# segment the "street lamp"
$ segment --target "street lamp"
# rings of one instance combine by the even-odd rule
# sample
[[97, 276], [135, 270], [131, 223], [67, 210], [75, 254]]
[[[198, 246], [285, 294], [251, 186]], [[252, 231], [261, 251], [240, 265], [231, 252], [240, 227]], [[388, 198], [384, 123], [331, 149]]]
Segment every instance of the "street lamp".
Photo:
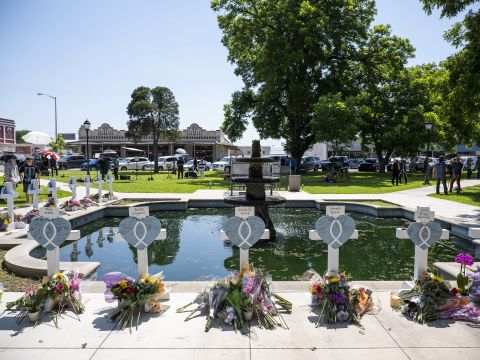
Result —
[[87, 175], [90, 175], [89, 156], [89, 131], [91, 123], [90, 123], [88, 119], [87, 118], [83, 124], [86, 132], [86, 151], [87, 169]]
[[57, 133], [57, 106], [56, 97], [47, 94], [41, 93], [37, 93], [38, 96], [46, 96], [51, 98], [54, 99], [55, 105], [55, 141], [57, 141], [58, 134]]
[[[430, 149], [429, 151], [430, 146], [431, 136], [431, 131], [433, 123], [434, 122], [428, 121], [424, 123], [425, 127], [425, 128], [428, 132], [428, 137], [427, 152], [427, 156], [428, 156]], [[433, 156], [433, 148], [432, 150], [432, 158]]]

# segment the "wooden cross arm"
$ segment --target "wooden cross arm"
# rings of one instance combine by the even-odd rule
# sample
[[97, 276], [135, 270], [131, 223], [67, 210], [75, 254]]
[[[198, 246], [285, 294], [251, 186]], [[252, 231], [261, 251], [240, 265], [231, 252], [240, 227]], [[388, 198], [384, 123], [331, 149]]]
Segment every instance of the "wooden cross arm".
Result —
[[[166, 240], [167, 234], [167, 232], [165, 228], [162, 228], [160, 232], [160, 233], [155, 240]], [[119, 232], [116, 232], [114, 238], [115, 240], [120, 241], [124, 240], [122, 236]]]
[[[80, 230], [71, 230], [71, 231], [66, 240], [67, 241], [76, 241], [80, 239], [81, 235]], [[30, 240], [35, 240], [29, 231], [27, 234], [27, 239]]]
[[[309, 239], [312, 240], [322, 240], [320, 236], [316, 230], [309, 230]], [[350, 239], [358, 239], [359, 233], [358, 234], [358, 230], [355, 229], [353, 234], [352, 235]]]
[[[397, 238], [402, 239], [409, 239], [407, 228], [396, 228], [396, 232], [395, 234]], [[442, 240], [448, 240], [449, 238], [449, 231], [445, 229], [442, 229], [442, 234], [440, 238]]]
[[[221, 240], [226, 241], [230, 240], [224, 231], [225, 230], [221, 230], [220, 232], [220, 236]], [[263, 235], [259, 238], [262, 239], [269, 239], [270, 237], [270, 231], [267, 229], [265, 229]]]

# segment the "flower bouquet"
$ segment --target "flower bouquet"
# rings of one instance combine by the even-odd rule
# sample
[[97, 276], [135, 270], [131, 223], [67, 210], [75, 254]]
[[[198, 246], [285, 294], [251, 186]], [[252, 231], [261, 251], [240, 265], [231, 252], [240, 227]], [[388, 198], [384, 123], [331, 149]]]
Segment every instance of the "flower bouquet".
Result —
[[31, 210], [22, 217], [21, 220], [23, 222], [26, 224], [30, 224], [33, 219], [39, 216], [39, 211], [38, 209], [34, 209], [32, 210]]
[[290, 313], [292, 307], [292, 303], [277, 294], [273, 293], [270, 288], [271, 282], [271, 276], [260, 271], [250, 271], [246, 268], [239, 272], [235, 273], [221, 280], [212, 282], [196, 297], [194, 301], [177, 309], [177, 313], [182, 312], [191, 306], [196, 305], [186, 318], [185, 321], [189, 320], [198, 312], [207, 312], [207, 319], [205, 330], [207, 333], [211, 328], [213, 319], [218, 318], [228, 325], [233, 325], [236, 330], [244, 328], [244, 321], [248, 321], [256, 317], [261, 328], [272, 329], [276, 327], [281, 327], [288, 328], [284, 320], [279, 311], [280, 308]]
[[39, 286], [32, 286], [28, 287], [26, 293], [20, 298], [15, 301], [7, 303], [6, 309], [21, 311], [16, 322], [19, 323], [28, 315], [31, 321], [37, 323], [40, 318], [40, 312], [41, 310], [52, 315], [56, 327], [58, 328], [58, 319], [66, 308], [70, 308], [74, 311], [79, 321], [80, 319], [78, 315], [84, 311], [84, 306], [80, 299], [80, 278], [78, 274], [74, 273], [69, 276], [63, 273], [58, 273], [49, 278]]
[[82, 209], [83, 207], [80, 201], [75, 199], [70, 199], [61, 205], [61, 208], [65, 210], [66, 211], [76, 211]]
[[373, 302], [371, 297], [372, 291], [364, 287], [360, 287], [351, 289], [348, 281], [348, 277], [346, 273], [338, 274], [327, 274], [320, 279], [315, 279], [310, 288], [312, 296], [312, 305], [320, 307], [320, 314], [316, 324], [317, 328], [323, 321], [330, 324], [340, 322], [351, 322], [361, 327], [361, 316], [373, 307]]
[[96, 205], [94, 201], [90, 198], [88, 197], [84, 197], [84, 198], [80, 200], [80, 204], [84, 207], [86, 208], [91, 206]]
[[51, 207], [55, 207], [56, 203], [56, 199], [51, 196], [49, 196], [47, 201], [45, 205], [43, 206], [48, 208]]
[[424, 273], [417, 283], [413, 288], [414, 289], [399, 295], [404, 304], [401, 309], [402, 313], [419, 323], [424, 324], [438, 319], [440, 306], [445, 304], [448, 298], [452, 295], [450, 290], [445, 284], [441, 276], [437, 276], [431, 273]]
[[105, 274], [103, 280], [106, 285], [105, 300], [110, 303], [118, 300], [118, 306], [107, 317], [112, 321], [117, 321], [123, 331], [128, 325], [130, 333], [133, 326], [134, 319], [136, 319], [135, 329], [138, 329], [139, 322], [141, 311], [155, 313], [159, 313], [165, 310], [160, 302], [161, 294], [165, 293], [166, 289], [163, 280], [163, 272], [153, 276], [146, 276], [143, 278], [135, 280], [122, 273], [115, 272]]

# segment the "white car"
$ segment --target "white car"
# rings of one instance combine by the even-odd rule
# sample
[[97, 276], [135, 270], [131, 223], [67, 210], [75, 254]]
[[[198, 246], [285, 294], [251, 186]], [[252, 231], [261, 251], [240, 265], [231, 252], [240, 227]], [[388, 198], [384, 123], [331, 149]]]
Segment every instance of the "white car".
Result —
[[[185, 168], [188, 171], [193, 170], [193, 166], [194, 160], [190, 160], [186, 163]], [[212, 168], [212, 163], [207, 161], [205, 161], [206, 165], [205, 170], [208, 171]], [[198, 160], [197, 167], [199, 162]]]
[[[162, 171], [165, 170], [172, 170], [176, 168], [176, 162], [178, 158], [177, 156], [164, 156], [158, 158], [158, 170]], [[154, 169], [154, 162], [150, 162], [146, 167], [145, 170], [153, 171]]]
[[213, 168], [213, 170], [222, 171], [230, 171], [231, 161], [234, 157], [225, 157], [217, 161], [212, 164]]
[[136, 161], [137, 157], [128, 157], [119, 162], [119, 170], [146, 170], [146, 168], [150, 163], [150, 161], [145, 157], [138, 157], [138, 161]]

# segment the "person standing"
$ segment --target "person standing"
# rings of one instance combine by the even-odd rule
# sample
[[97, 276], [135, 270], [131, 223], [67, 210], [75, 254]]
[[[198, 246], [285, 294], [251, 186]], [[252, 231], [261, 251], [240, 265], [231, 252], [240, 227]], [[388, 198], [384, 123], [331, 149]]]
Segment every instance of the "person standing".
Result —
[[108, 172], [108, 162], [105, 156], [103, 154], [98, 161], [99, 170], [103, 181], [105, 179]]
[[118, 158], [115, 158], [113, 165], [113, 167], [114, 179], [116, 180], [120, 179], [118, 177], [119, 166], [119, 162]]
[[12, 157], [5, 163], [4, 170], [4, 182], [11, 182], [14, 189], [15, 189], [17, 185], [21, 180], [18, 167], [17, 164], [17, 159], [16, 155], [12, 155]]
[[477, 171], [477, 179], [480, 179], [480, 156], [478, 156], [476, 162], [475, 167]]
[[[26, 205], [29, 206], [30, 204], [30, 197], [28, 194], [28, 189], [33, 179], [38, 179], [40, 174], [40, 170], [37, 166], [33, 164], [33, 161], [31, 157], [27, 157], [25, 166], [23, 166], [20, 170], [20, 174], [23, 174], [22, 182], [23, 186], [23, 190], [25, 193]], [[33, 200], [33, 194], [32, 196], [32, 202]]]
[[429, 158], [430, 157], [426, 156], [423, 164], [424, 176], [424, 185], [430, 185], [429, 179], [430, 171]]
[[474, 163], [473, 164], [473, 159], [470, 157], [468, 157], [466, 162], [467, 178], [470, 179], [472, 175], [473, 171]]
[[450, 193], [452, 192], [454, 183], [456, 182], [457, 186], [456, 188], [457, 192], [457, 194], [460, 194], [461, 190], [461, 185], [460, 185], [462, 169], [463, 167], [463, 162], [461, 158], [459, 153], [457, 153], [456, 156], [453, 161], [452, 166], [452, 177], [450, 183]]
[[403, 155], [401, 156], [400, 165], [400, 183], [402, 183], [402, 178], [404, 178], [405, 182], [406, 185], [408, 181], [407, 174], [407, 162]]
[[400, 164], [398, 160], [395, 160], [393, 164], [392, 165], [392, 185], [396, 185], [394, 184], [395, 180], [396, 182], [397, 187], [399, 183], [400, 167]]
[[197, 172], [198, 168], [198, 163], [196, 158], [194, 158], [193, 163], [193, 171]]
[[184, 166], [185, 162], [183, 158], [184, 157], [179, 157], [177, 161], [177, 179], [183, 179], [184, 177]]
[[206, 163], [204, 159], [203, 160], [202, 158], [198, 164], [198, 170], [200, 174], [200, 178], [204, 179], [204, 174], [206, 167]]
[[55, 159], [54, 159], [52, 155], [49, 160], [49, 166], [51, 170], [52, 174], [51, 176], [54, 177], [56, 173], [56, 176], [58, 176], [58, 172], [57, 163]]
[[440, 186], [440, 182], [442, 182], [445, 196], [446, 195], [448, 195], [448, 190], [446, 180], [446, 170], [447, 166], [445, 162], [445, 158], [442, 154], [439, 158], [439, 162], [435, 165], [433, 170], [434, 174], [434, 178], [436, 179], [436, 194], [439, 194]]

